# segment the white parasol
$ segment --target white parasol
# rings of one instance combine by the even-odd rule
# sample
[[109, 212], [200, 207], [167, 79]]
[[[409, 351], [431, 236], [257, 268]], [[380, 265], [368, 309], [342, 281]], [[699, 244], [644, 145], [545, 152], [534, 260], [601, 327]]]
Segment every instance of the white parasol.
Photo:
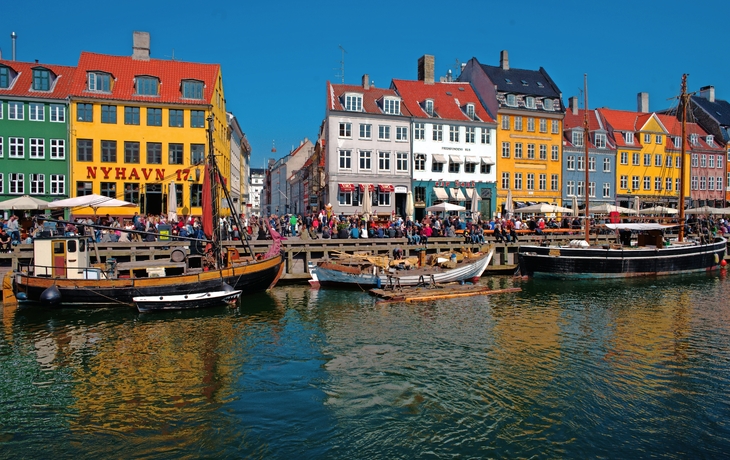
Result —
[[0, 209], [7, 210], [42, 210], [48, 208], [48, 202], [26, 195], [25, 195], [0, 202]]
[[174, 181], [171, 181], [169, 185], [168, 198], [168, 218], [169, 222], [177, 221], [177, 202], [176, 185]]
[[574, 211], [572, 209], [550, 204], [546, 203], [539, 203], [534, 205], [524, 207], [519, 209], [517, 212], [522, 213], [536, 213], [540, 214], [551, 213], [571, 213]]
[[646, 208], [641, 211], [644, 214], [651, 214], [655, 215], [666, 214], [676, 214], [679, 212], [677, 209], [663, 206], [653, 206], [655, 207]]
[[414, 219], [414, 201], [412, 191], [408, 191], [407, 196], [406, 207], [406, 211], [405, 209], [406, 216], [411, 217], [409, 218]]
[[95, 194], [91, 194], [56, 201], [48, 203], [48, 208], [81, 208], [88, 207], [92, 208], [95, 215], [99, 207], [137, 207], [138, 205], [133, 203]]
[[426, 208], [426, 211], [437, 212], [463, 211], [467, 210], [464, 206], [456, 205], [446, 202], [441, 203], [437, 204]]
[[363, 217], [367, 220], [372, 212], [372, 199], [370, 193], [370, 184], [364, 184], [364, 189], [362, 197], [362, 211]]

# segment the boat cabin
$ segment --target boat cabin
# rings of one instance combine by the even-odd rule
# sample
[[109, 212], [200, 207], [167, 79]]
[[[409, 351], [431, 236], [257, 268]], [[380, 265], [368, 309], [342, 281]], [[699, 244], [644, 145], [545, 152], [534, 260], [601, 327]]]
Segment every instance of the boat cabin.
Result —
[[91, 268], [86, 236], [60, 236], [47, 238], [38, 238], [33, 241], [34, 257], [34, 271], [36, 276], [55, 278], [82, 279], [101, 279], [101, 268]]

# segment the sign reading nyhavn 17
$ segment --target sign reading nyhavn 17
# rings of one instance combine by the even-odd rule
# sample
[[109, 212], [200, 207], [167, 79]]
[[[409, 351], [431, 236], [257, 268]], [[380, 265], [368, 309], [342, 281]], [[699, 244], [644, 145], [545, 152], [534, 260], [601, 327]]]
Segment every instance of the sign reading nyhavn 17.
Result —
[[[142, 180], [140, 179], [160, 181], [165, 180], [166, 177], [164, 168], [147, 168], [107, 167], [87, 166], [87, 179], [96, 179], [99, 171], [103, 175], [102, 179], [129, 180]], [[175, 180], [182, 181], [188, 180], [191, 170], [187, 168], [183, 169], [177, 169], [175, 172]]]

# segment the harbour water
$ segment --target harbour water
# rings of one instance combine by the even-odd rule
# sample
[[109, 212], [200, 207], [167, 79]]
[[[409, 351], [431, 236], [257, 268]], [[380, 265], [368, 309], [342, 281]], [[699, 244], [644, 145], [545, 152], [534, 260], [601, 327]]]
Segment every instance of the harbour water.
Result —
[[576, 282], [517, 281], [510, 278], [484, 279], [495, 288], [522, 286], [520, 293], [409, 304], [380, 304], [362, 291], [311, 290], [303, 286], [277, 287], [270, 293], [244, 298], [239, 306], [184, 313], [143, 314], [121, 309], [47, 311], [37, 307], [4, 308], [0, 344], [0, 458], [259, 458], [263, 459], [560, 458], [722, 458], [730, 451], [730, 305], [730, 281], [720, 274], [659, 279]]

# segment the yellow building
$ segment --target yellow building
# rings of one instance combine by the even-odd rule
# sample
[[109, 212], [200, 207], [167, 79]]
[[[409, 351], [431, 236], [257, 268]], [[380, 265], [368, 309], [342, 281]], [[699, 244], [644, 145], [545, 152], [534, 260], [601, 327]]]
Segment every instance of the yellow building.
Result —
[[[678, 202], [681, 159], [679, 150], [675, 148], [672, 137], [658, 116], [652, 113], [625, 111], [605, 109], [597, 109], [606, 124], [612, 126], [617, 148], [616, 174], [617, 184], [617, 201], [624, 206], [634, 206], [637, 199], [642, 207], [656, 204], [676, 206]], [[685, 183], [685, 191], [690, 190]]]
[[539, 202], [560, 203], [562, 186], [561, 169], [562, 126], [564, 111], [560, 90], [544, 69], [530, 70], [510, 68], [507, 51], [501, 51], [500, 66], [482, 65], [474, 57], [466, 64], [459, 78], [460, 81], [469, 81], [497, 121], [497, 210], [505, 210], [510, 192], [513, 201], [519, 206], [520, 202]]
[[[213, 120], [213, 148], [219, 168], [226, 179], [230, 178], [230, 134], [227, 121], [220, 65], [150, 59], [149, 33], [134, 32], [133, 56], [114, 56], [82, 52], [70, 96], [71, 187], [69, 196], [79, 196], [93, 193], [139, 203], [139, 208], [99, 208], [98, 214], [111, 214], [115, 216], [131, 216], [136, 212], [143, 214], [165, 214], [168, 210], [168, 193], [175, 193], [178, 215], [201, 215], [204, 163], [209, 152], [208, 119]], [[90, 208], [71, 210], [75, 216], [93, 214]]]

